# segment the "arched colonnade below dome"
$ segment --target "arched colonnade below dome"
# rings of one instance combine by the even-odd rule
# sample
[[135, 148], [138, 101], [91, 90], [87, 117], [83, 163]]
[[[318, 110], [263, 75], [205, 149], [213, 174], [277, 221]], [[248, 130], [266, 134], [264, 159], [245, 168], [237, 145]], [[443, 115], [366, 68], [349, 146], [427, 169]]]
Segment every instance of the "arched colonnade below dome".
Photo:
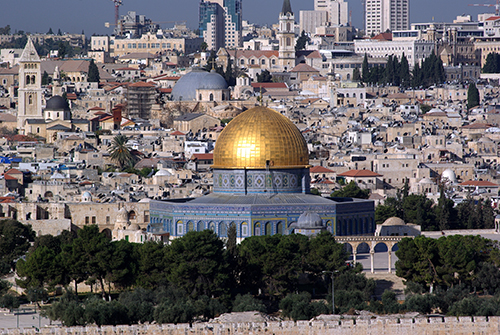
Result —
[[[163, 231], [170, 233], [171, 236], [181, 236], [191, 231], [202, 231], [206, 229], [209, 229], [215, 232], [219, 237], [223, 238], [227, 237], [228, 230], [231, 224], [235, 224], [237, 231], [237, 237], [241, 239], [252, 236], [259, 236], [281, 234], [287, 234], [294, 229], [289, 227], [294, 224], [296, 221], [287, 222], [287, 220], [271, 220], [267, 219], [259, 220], [243, 220], [239, 221], [211, 220], [180, 220], [174, 221], [170, 219], [152, 218], [153, 224], [158, 223], [163, 224]], [[332, 220], [325, 220], [325, 224], [330, 232], [332, 229]], [[149, 226], [148, 231], [153, 232]]]
[[352, 249], [353, 262], [356, 263], [357, 259], [356, 259], [358, 247], [363, 244], [368, 244], [370, 251], [370, 269], [371, 273], [374, 273], [374, 261], [375, 247], [380, 244], [383, 244], [387, 246], [388, 260], [388, 273], [392, 273], [392, 251], [393, 247], [397, 245], [402, 239], [407, 237], [414, 238], [413, 236], [336, 236], [335, 240], [339, 243], [350, 245]]

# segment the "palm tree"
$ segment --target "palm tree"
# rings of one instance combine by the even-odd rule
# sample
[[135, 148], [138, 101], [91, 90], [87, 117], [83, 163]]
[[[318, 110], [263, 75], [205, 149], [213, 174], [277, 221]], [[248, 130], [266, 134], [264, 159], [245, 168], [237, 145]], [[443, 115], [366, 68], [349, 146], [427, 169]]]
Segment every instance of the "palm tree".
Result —
[[135, 162], [136, 158], [135, 157], [127, 146], [128, 138], [124, 135], [118, 135], [113, 138], [111, 147], [109, 151], [111, 159], [117, 163], [122, 170], [126, 166], [132, 166]]

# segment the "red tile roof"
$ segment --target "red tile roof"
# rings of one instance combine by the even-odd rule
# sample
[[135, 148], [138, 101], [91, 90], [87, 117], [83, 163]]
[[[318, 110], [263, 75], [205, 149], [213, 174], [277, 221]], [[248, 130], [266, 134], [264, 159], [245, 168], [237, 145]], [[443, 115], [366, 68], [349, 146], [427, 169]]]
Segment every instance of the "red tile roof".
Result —
[[313, 173], [334, 173], [334, 171], [324, 167], [320, 166], [315, 166], [311, 168], [310, 167], [310, 172]]
[[392, 37], [392, 33], [381, 33], [372, 38], [372, 40], [379, 40], [392, 41], [393, 35]]
[[343, 173], [337, 175], [339, 176], [348, 177], [378, 177], [383, 176], [379, 174], [369, 170], [350, 170]]
[[169, 134], [171, 135], [178, 136], [178, 135], [182, 136], [186, 135], [186, 134], [179, 131], [175, 131]]
[[229, 55], [234, 58], [235, 56], [239, 58], [243, 57], [246, 58], [254, 57], [258, 58], [265, 57], [269, 58], [273, 56], [277, 58], [279, 57], [279, 51], [277, 50], [268, 51], [266, 50], [228, 50]]
[[156, 85], [150, 82], [135, 82], [137, 83], [130, 84], [129, 87], [156, 87]]
[[319, 73], [319, 71], [312, 67], [304, 63], [300, 63], [291, 70], [289, 71], [292, 72], [314, 72]]
[[206, 160], [213, 160], [213, 153], [205, 153], [203, 154], [193, 154], [191, 158], [191, 159]]
[[464, 186], [483, 187], [497, 187], [500, 185], [487, 181], [480, 181], [471, 180], [460, 183], [459, 185]]
[[9, 169], [9, 170], [4, 173], [6, 174], [24, 174], [21, 171], [13, 168]]
[[464, 129], [485, 129], [493, 127], [493, 125], [484, 123], [475, 123], [461, 127]]
[[270, 82], [272, 83], [251, 83], [251, 86], [254, 88], [284, 88], [288, 89], [286, 83], [276, 83]]

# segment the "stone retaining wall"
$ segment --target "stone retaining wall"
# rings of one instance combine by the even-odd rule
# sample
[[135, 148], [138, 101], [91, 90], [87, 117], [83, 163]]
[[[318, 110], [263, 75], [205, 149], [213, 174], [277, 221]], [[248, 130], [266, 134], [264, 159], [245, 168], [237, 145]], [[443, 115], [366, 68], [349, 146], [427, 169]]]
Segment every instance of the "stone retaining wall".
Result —
[[0, 331], [0, 335], [33, 335], [37, 334], [48, 335], [241, 335], [267, 335], [329, 335], [360, 334], [377, 335], [381, 334], [392, 335], [425, 335], [430, 334], [434, 335], [449, 334], [457, 335], [466, 334], [500, 334], [500, 317], [431, 317], [405, 318], [399, 319], [391, 315], [391, 317], [366, 318], [334, 320], [291, 321], [250, 323], [198, 323], [191, 326], [184, 324], [175, 325], [171, 324], [159, 325], [109, 326], [98, 327], [94, 326], [82, 327], [73, 327], [43, 328], [38, 331], [34, 328], [26, 329], [12, 329]]

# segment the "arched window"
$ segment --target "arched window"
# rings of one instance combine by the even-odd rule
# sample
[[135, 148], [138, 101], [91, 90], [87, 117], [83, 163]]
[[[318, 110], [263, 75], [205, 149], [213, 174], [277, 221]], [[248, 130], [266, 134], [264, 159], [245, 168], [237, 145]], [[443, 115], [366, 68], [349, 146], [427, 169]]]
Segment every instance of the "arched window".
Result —
[[241, 59], [240, 64], [243, 65], [245, 64], [244, 59]]
[[188, 228], [187, 226], [188, 232], [193, 231], [194, 231], [194, 224], [191, 220], [189, 223], [188, 221]]
[[241, 225], [241, 236], [243, 237], [248, 236], [248, 224], [247, 222], [243, 222]]
[[267, 224], [266, 222], [265, 229], [265, 234], [269, 236], [272, 235], [272, 224], [268, 222]]
[[214, 100], [214, 96], [213, 93], [210, 93], [209, 100], [212, 101]]
[[183, 233], [183, 222], [181, 221], [177, 221], [177, 235], [182, 235]]
[[199, 94], [199, 101], [203, 100], [202, 99], [202, 94]]
[[262, 59], [261, 62], [262, 65], [265, 65], [266, 63], [265, 59]]
[[288, 22], [286, 26], [286, 31], [289, 31], [287, 32], [291, 31], [291, 26], [289, 22]]
[[33, 96], [30, 94], [28, 97], [28, 104], [31, 104], [29, 105], [33, 104]]
[[283, 226], [282, 222], [279, 222], [276, 227], [276, 234], [283, 234]]
[[133, 210], [129, 212], [128, 219], [130, 220], [134, 220], [136, 219], [136, 215], [135, 210], [134, 212]]
[[220, 237], [224, 237], [227, 236], [227, 226], [225, 222], [221, 222], [220, 224], [219, 222], [219, 235]]
[[225, 95], [223, 92], [222, 95], [222, 99], [223, 101], [227, 99], [225, 99]]
[[36, 80], [35, 79], [35, 75], [32, 75], [31, 78], [31, 83], [34, 84], [35, 84]]
[[255, 222], [254, 229], [254, 236], [260, 236], [261, 234], [261, 226], [259, 222], [257, 222], [256, 224]]
[[350, 80], [351, 76], [350, 74], [347, 74], [347, 80]]
[[209, 229], [213, 231], [215, 231], [215, 223], [214, 222], [210, 222], [209, 225]]
[[252, 65], [255, 65], [255, 59], [252, 59], [251, 62]]
[[30, 83], [30, 77], [28, 74], [26, 77], [26, 85], [29, 85]]
[[197, 225], [197, 230], [199, 231], [203, 231], [205, 228], [205, 226], [203, 222], [201, 221], [199, 221]]
[[286, 46], [291, 46], [291, 40], [288, 36], [286, 39]]

